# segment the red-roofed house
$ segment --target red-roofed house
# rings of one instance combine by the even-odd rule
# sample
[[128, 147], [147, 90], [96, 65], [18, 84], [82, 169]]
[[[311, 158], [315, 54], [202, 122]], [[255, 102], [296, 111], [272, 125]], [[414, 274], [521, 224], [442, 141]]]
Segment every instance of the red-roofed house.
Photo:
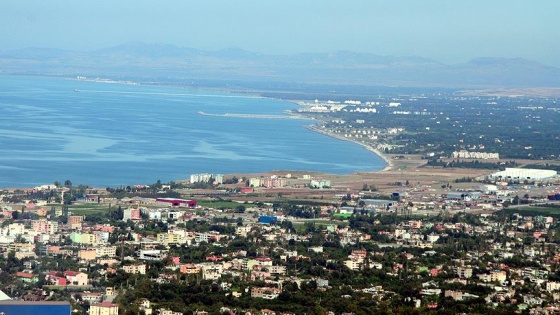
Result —
[[220, 256], [213, 255], [209, 256], [206, 256], [206, 261], [210, 261], [215, 262], [221, 261], [224, 259]]
[[28, 283], [35, 283], [39, 280], [37, 275], [31, 273], [23, 272], [17, 272], [15, 275], [20, 281]]
[[62, 273], [55, 271], [49, 271], [46, 276], [46, 280], [55, 285], [64, 286], [73, 285], [84, 286], [88, 285], [88, 275], [82, 272], [70, 271], [66, 271]]
[[65, 271], [64, 274], [67, 280], [69, 285], [75, 285], [84, 286], [88, 285], [88, 275], [82, 272], [70, 271]]
[[65, 286], [67, 285], [67, 281], [65, 277], [60, 273], [55, 271], [49, 271], [46, 276], [46, 280], [50, 282], [51, 284], [61, 286]]

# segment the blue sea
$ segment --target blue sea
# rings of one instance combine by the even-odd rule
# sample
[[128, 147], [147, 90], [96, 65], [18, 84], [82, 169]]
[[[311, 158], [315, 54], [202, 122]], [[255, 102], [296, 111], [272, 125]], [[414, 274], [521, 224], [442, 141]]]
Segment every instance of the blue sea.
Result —
[[117, 84], [44, 77], [0, 76], [0, 187], [28, 187], [70, 180], [74, 183], [100, 187], [154, 183], [158, 179], [164, 182], [189, 178], [191, 173], [253, 173], [281, 170], [315, 171], [336, 174], [346, 174], [358, 171], [373, 171], [382, 169], [386, 164], [380, 157], [354, 143], [339, 140], [312, 132], [303, 127], [315, 123], [305, 120], [271, 119], [208, 116], [198, 115], [198, 111], [215, 114], [236, 113], [268, 115], [284, 115], [285, 110], [297, 108], [295, 104], [281, 100], [224, 93], [147, 85]]

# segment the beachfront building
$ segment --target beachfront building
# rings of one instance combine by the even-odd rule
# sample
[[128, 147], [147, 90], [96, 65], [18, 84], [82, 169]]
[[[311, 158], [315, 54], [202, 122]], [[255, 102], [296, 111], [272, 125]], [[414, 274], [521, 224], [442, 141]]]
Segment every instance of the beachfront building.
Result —
[[331, 182], [330, 180], [320, 179], [315, 179], [310, 181], [309, 187], [314, 188], [322, 188], [331, 187]]
[[453, 158], [476, 159], [499, 159], [499, 153], [479, 152], [471, 152], [464, 150], [460, 150], [462, 151], [455, 151], [451, 154]]
[[249, 186], [252, 187], [264, 187], [268, 188], [277, 187], [284, 187], [287, 185], [286, 180], [285, 178], [279, 177], [275, 175], [273, 175], [269, 177], [258, 177], [250, 178], [249, 181]]
[[211, 183], [222, 184], [223, 182], [223, 175], [221, 174], [199, 173], [201, 174], [191, 174], [190, 177], [190, 183], [210, 183], [211, 180], [213, 182]]

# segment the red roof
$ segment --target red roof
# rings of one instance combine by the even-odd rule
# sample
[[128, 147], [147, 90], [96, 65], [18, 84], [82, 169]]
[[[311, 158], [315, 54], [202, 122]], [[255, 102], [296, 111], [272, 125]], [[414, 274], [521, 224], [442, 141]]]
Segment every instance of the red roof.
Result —
[[101, 303], [97, 303], [91, 304], [91, 306], [106, 307], [117, 307], [120, 305], [118, 304], [114, 304], [108, 301], [105, 301]]
[[223, 260], [223, 258], [219, 256], [212, 255], [210, 256], [206, 256], [206, 260], [209, 261], [219, 261]]
[[37, 277], [37, 276], [31, 273], [21, 272], [17, 272], [16, 275], [16, 277], [22, 278], [26, 278], [30, 279], [36, 277]]

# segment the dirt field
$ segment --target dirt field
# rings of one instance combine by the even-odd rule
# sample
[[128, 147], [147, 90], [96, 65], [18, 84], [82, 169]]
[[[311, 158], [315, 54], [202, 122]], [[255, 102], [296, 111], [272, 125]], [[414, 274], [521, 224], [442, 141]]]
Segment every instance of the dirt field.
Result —
[[[407, 155], [402, 159], [396, 159], [396, 155], [387, 155], [392, 164], [390, 169], [376, 172], [363, 172], [346, 175], [337, 175], [307, 172], [276, 171], [256, 174], [234, 174], [239, 178], [245, 177], [266, 176], [274, 175], [285, 176], [289, 174], [292, 176], [292, 182], [297, 184], [298, 188], [255, 188], [255, 193], [247, 195], [243, 200], [252, 201], [273, 201], [283, 198], [323, 201], [331, 201], [335, 195], [357, 193], [362, 190], [365, 183], [368, 187], [372, 184], [378, 189], [378, 193], [386, 194], [411, 188], [426, 189], [434, 190], [433, 193], [441, 193], [446, 190], [440, 187], [448, 184], [454, 188], [471, 188], [476, 183], [455, 183], [455, 178], [474, 177], [492, 173], [488, 170], [440, 168], [425, 167], [426, 160], [422, 160], [420, 155]], [[331, 189], [311, 189], [303, 187], [310, 181], [302, 179], [304, 174], [317, 178], [329, 179], [331, 183]], [[230, 188], [245, 187], [243, 183], [236, 185], [225, 185]], [[404, 187], [407, 181], [409, 185]]]
[[[234, 199], [240, 201], [249, 201], [272, 202], [284, 199], [297, 199], [321, 202], [333, 202], [342, 195], [359, 193], [365, 184], [368, 188], [373, 184], [377, 189], [377, 194], [389, 195], [394, 192], [401, 191], [413, 191], [436, 195], [445, 194], [458, 189], [471, 189], [479, 184], [472, 182], [456, 183], [455, 180], [468, 177], [473, 178], [491, 174], [496, 170], [457, 168], [446, 168], [425, 166], [426, 160], [421, 159], [421, 155], [384, 155], [390, 163], [390, 168], [382, 171], [374, 172], [362, 172], [345, 175], [337, 175], [311, 172], [291, 171], [274, 171], [256, 174], [231, 174], [224, 177], [229, 178], [233, 176], [240, 178], [246, 178], [276, 175], [284, 177], [291, 176], [289, 180], [291, 187], [273, 188], [255, 188], [254, 193], [235, 195]], [[326, 179], [331, 181], [331, 189], [311, 189], [306, 187], [309, 183], [310, 179], [304, 179], [304, 174], [316, 179]], [[553, 161], [534, 161], [530, 160], [524, 161], [518, 160], [519, 164], [546, 163], [558, 163]], [[232, 185], [223, 185], [228, 188], [240, 188], [245, 187], [245, 182]]]
[[392, 165], [391, 169], [378, 172], [365, 172], [340, 177], [333, 181], [338, 185], [343, 185], [353, 189], [361, 189], [364, 183], [368, 185], [372, 184], [376, 186], [379, 191], [389, 193], [399, 189], [399, 186], [408, 182], [408, 187], [421, 186], [436, 188], [449, 184], [457, 188], [472, 187], [473, 183], [454, 183], [455, 179], [466, 177], [476, 177], [491, 173], [491, 171], [486, 170], [455, 168], [436, 168], [424, 166], [427, 161], [415, 155], [405, 155], [405, 159], [394, 159], [397, 157], [389, 155]]

